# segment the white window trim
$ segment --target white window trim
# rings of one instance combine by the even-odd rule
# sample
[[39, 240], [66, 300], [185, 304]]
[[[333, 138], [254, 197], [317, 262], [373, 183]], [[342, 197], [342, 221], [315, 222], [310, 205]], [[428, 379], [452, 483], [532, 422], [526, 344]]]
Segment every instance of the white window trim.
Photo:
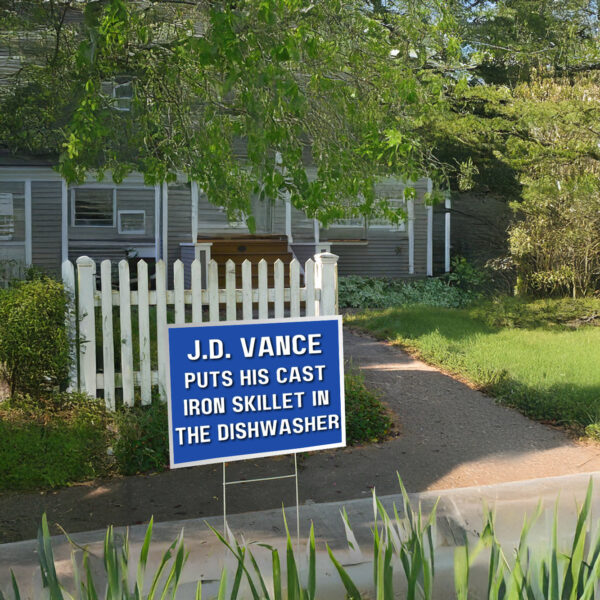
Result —
[[[141, 209], [124, 209], [118, 211], [117, 224], [118, 222], [118, 233], [122, 235], [146, 235], [146, 211]], [[143, 214], [143, 229], [129, 230], [124, 231], [122, 228], [121, 215], [125, 214]]]
[[[116, 228], [117, 197], [117, 190], [116, 186], [104, 185], [84, 185], [86, 186], [71, 187], [71, 226], [78, 228]], [[75, 223], [75, 202], [76, 190], [85, 190], [87, 189], [112, 189], [113, 204], [112, 209], [112, 225], [84, 225]]]

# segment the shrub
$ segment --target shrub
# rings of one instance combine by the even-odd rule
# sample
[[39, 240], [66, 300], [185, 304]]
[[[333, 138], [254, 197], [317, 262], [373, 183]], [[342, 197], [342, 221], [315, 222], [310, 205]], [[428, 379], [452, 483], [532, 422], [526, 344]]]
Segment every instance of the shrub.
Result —
[[16, 396], [0, 403], [0, 490], [22, 490], [38, 488], [47, 489], [105, 475], [108, 469], [107, 451], [110, 433], [110, 418], [102, 403], [80, 393], [70, 394], [63, 393], [52, 395], [42, 400], [24, 396]]
[[456, 308], [466, 306], [479, 297], [479, 293], [474, 291], [451, 285], [446, 281], [437, 278], [408, 282], [386, 278], [374, 278], [355, 276], [348, 276], [339, 278], [339, 304], [341, 308], [384, 308], [420, 304], [437, 307]]
[[[124, 475], [132, 475], [143, 472], [164, 470], [169, 463], [168, 428], [168, 413], [166, 404], [155, 398], [151, 405], [125, 408], [115, 415], [117, 434], [113, 447], [117, 470]], [[361, 375], [357, 373], [347, 373], [345, 379], [346, 411], [346, 435], [348, 444], [363, 443], [382, 440], [387, 436], [392, 426], [392, 422], [377, 395], [367, 388]]]
[[151, 405], [127, 408], [116, 414], [116, 420], [118, 432], [113, 449], [117, 468], [121, 474], [128, 475], [155, 470], [164, 470], [169, 463], [168, 428], [168, 418], [167, 405], [159, 400], [154, 400]]
[[563, 179], [554, 173], [533, 179], [524, 187], [523, 202], [517, 206], [522, 217], [509, 231], [510, 253], [516, 265], [518, 277], [518, 292], [542, 296], [570, 294], [574, 297], [581, 295], [589, 295], [600, 287], [600, 186], [597, 175], [578, 171]]
[[368, 389], [365, 385], [363, 377], [359, 373], [351, 372], [345, 375], [346, 436], [347, 444], [363, 443], [383, 440], [389, 433], [392, 426], [391, 420], [376, 394]]
[[62, 385], [67, 381], [69, 366], [69, 341], [65, 325], [65, 320], [67, 313], [67, 298], [62, 284], [47, 277], [41, 277], [30, 281], [16, 282], [8, 289], [0, 291], [0, 349], [0, 375], [8, 382], [12, 394], [18, 392], [39, 398], [43, 391]]
[[467, 292], [477, 294], [483, 294], [491, 283], [490, 275], [483, 269], [478, 268], [461, 256], [456, 256], [452, 259], [451, 266], [451, 271], [444, 276], [445, 280], [451, 285], [455, 286]]

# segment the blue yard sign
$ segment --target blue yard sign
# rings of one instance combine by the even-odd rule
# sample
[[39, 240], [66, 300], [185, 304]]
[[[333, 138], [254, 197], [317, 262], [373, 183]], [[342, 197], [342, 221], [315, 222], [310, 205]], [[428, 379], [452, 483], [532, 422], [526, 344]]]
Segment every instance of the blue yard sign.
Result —
[[168, 394], [170, 451], [170, 465], [174, 468], [345, 446], [345, 422], [341, 316], [233, 322], [201, 325], [169, 325], [168, 330], [169, 362]]

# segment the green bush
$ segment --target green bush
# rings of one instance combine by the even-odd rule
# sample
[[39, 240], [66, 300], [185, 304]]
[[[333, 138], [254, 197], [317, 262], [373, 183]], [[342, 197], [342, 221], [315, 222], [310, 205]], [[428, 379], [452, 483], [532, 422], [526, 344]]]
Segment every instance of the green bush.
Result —
[[62, 394], [52, 395], [42, 400], [24, 396], [16, 396], [0, 403], [0, 490], [20, 490], [53, 488], [104, 475], [108, 472], [107, 450], [110, 436], [110, 418], [102, 403], [81, 394]]
[[379, 441], [383, 439], [389, 434], [392, 424], [391, 420], [376, 394], [369, 390], [365, 385], [363, 377], [358, 373], [351, 372], [345, 374], [346, 439], [348, 444], [352, 444]]
[[[113, 448], [117, 471], [124, 475], [132, 475], [142, 472], [165, 470], [169, 463], [168, 426], [167, 405], [156, 399], [151, 405], [126, 408], [116, 414], [115, 419], [118, 433]], [[391, 421], [378, 397], [366, 388], [363, 378], [358, 374], [349, 372], [345, 379], [346, 403], [346, 437], [349, 444], [377, 441], [385, 438], [391, 428]]]
[[465, 306], [473, 302], [481, 294], [477, 292], [450, 284], [446, 281], [437, 278], [407, 282], [386, 278], [375, 278], [356, 276], [348, 276], [339, 278], [339, 307], [344, 308], [378, 308], [397, 307], [417, 304], [421, 304], [435, 307], [456, 308]]
[[471, 294], [483, 294], [491, 284], [491, 278], [488, 272], [475, 266], [463, 257], [459, 256], [455, 256], [452, 260], [451, 265], [451, 271], [444, 275], [444, 279], [451, 285], [459, 288]]
[[65, 320], [68, 308], [67, 299], [62, 284], [47, 277], [41, 277], [30, 281], [16, 282], [9, 288], [0, 292], [0, 375], [8, 382], [12, 394], [18, 392], [39, 398], [43, 392], [66, 382], [69, 368], [69, 341], [65, 325]]
[[168, 419], [167, 404], [155, 399], [150, 405], [129, 408], [125, 408], [115, 416], [118, 432], [113, 448], [117, 470], [124, 475], [131, 475], [141, 472], [156, 470], [163, 471], [169, 463], [168, 428]]

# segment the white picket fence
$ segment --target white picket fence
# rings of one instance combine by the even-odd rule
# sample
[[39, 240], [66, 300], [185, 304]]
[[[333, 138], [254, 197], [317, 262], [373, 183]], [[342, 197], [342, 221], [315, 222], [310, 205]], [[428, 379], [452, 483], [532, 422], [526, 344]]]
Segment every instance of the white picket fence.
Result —
[[[118, 266], [118, 286], [113, 285], [111, 263], [108, 259], [101, 263], [100, 290], [97, 289], [95, 261], [86, 256], [76, 259], [76, 269], [70, 261], [63, 262], [62, 273], [65, 287], [76, 303], [69, 324], [74, 340], [71, 386], [96, 397], [101, 389], [108, 409], [114, 410], [117, 402], [117, 389], [121, 387], [123, 405], [133, 406], [137, 389], [143, 405], [151, 403], [152, 386], [157, 385], [162, 400], [166, 398], [167, 328], [169, 312], [174, 313], [174, 324], [186, 323], [186, 305], [191, 307], [191, 323], [234, 321], [240, 316], [245, 320], [337, 314], [337, 255], [322, 252], [306, 262], [302, 282], [300, 264], [295, 258], [288, 266], [279, 260], [270, 265], [263, 259], [256, 266], [246, 260], [241, 266], [242, 288], [236, 288], [236, 264], [229, 260], [225, 266], [225, 289], [219, 289], [218, 264], [212, 260], [207, 264], [206, 289], [202, 289], [202, 263], [198, 258], [191, 264], [191, 290], [184, 289], [184, 264], [178, 259], [173, 266], [173, 290], [167, 290], [167, 270], [164, 261], [156, 262], [155, 289], [150, 290], [147, 263], [141, 260], [137, 263], [137, 290], [131, 290], [129, 263], [123, 259]], [[120, 331], [120, 364], [116, 364], [114, 346], [113, 307], [118, 307]], [[155, 306], [157, 371], [151, 369], [151, 309]], [[103, 368], [99, 373], [96, 354], [96, 319], [101, 319]], [[132, 306], [137, 306], [137, 336], [139, 343], [134, 345]], [[252, 274], [257, 269], [258, 287], [253, 289]], [[289, 268], [289, 287], [285, 287], [285, 268]], [[273, 274], [273, 288], [268, 286], [269, 268]], [[140, 370], [134, 370], [134, 353], [137, 361]]]

